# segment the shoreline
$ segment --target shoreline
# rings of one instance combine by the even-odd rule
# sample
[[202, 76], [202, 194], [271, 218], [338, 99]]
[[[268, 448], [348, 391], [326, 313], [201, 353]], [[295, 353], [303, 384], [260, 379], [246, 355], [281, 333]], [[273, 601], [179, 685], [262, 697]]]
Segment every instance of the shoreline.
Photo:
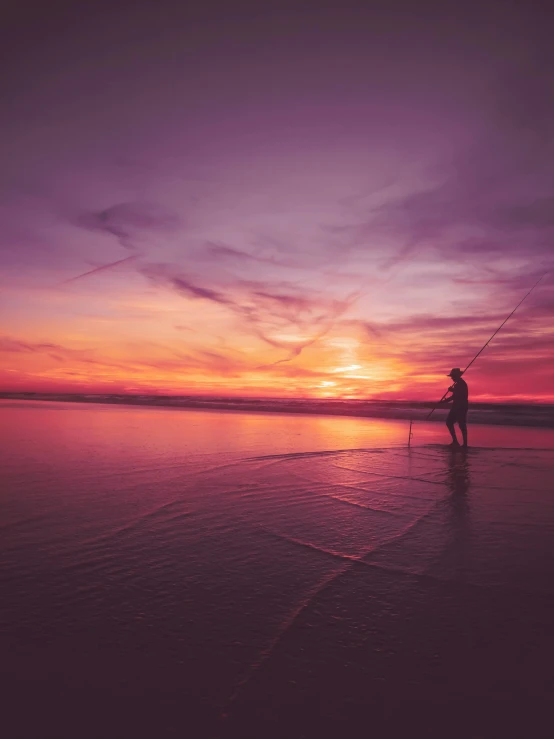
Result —
[[[254, 398], [230, 398], [220, 397], [212, 398], [189, 396], [158, 396], [150, 395], [15, 393], [0, 393], [1, 400], [21, 400], [82, 403], [229, 411], [252, 413], [276, 413], [335, 416], [423, 421], [434, 406], [432, 402], [412, 401], [339, 400]], [[554, 428], [554, 405], [506, 404], [480, 403], [470, 403], [470, 423], [482, 425], [533, 427], [549, 429]], [[436, 410], [430, 423], [443, 422], [449, 406]]]

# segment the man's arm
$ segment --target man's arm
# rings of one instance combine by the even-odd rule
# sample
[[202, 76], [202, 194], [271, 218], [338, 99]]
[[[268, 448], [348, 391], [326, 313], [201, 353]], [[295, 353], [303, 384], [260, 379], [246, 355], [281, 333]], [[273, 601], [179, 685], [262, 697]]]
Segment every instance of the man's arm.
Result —
[[443, 400], [440, 401], [441, 404], [446, 404], [452, 402], [454, 398], [454, 391], [453, 387], [450, 387], [448, 391], [448, 392], [452, 393], [451, 395]]

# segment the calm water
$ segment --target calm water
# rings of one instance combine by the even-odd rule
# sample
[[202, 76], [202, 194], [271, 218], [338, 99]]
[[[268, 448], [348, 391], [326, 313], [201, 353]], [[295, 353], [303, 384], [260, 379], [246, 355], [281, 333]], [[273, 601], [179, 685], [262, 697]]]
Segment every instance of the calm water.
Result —
[[469, 453], [452, 453], [436, 444], [448, 440], [442, 424], [416, 425], [412, 451], [406, 450], [407, 422], [333, 417], [267, 415], [52, 403], [4, 402], [0, 404], [0, 548], [3, 597], [0, 612], [3, 688], [9, 737], [258, 737], [366, 736], [371, 728], [382, 736], [403, 736], [416, 725], [432, 736], [502, 736], [539, 735], [553, 686], [554, 496], [552, 492], [554, 431], [475, 427]]

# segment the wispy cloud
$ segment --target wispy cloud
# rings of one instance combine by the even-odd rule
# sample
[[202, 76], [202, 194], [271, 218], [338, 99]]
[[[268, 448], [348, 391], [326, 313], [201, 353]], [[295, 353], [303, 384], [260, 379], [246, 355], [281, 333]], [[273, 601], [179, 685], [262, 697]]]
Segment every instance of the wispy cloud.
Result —
[[172, 232], [181, 225], [181, 220], [176, 215], [167, 212], [159, 206], [150, 203], [128, 202], [122, 202], [111, 206], [101, 211], [94, 211], [80, 214], [76, 219], [76, 224], [85, 229], [104, 233], [115, 237], [118, 243], [126, 249], [133, 250], [139, 249], [145, 240], [145, 234], [157, 234], [161, 232]]
[[[142, 274], [157, 284], [162, 284], [191, 299], [208, 301], [224, 307], [240, 320], [242, 327], [272, 347], [288, 350], [288, 357], [278, 361], [290, 361], [327, 334], [339, 318], [355, 304], [360, 294], [353, 293], [340, 300], [329, 300], [325, 296], [307, 293], [300, 295], [290, 285], [288, 293], [271, 290], [271, 285], [249, 282], [247, 288], [243, 282], [225, 293], [222, 288], [206, 287], [190, 277], [179, 273], [177, 265], [165, 264], [148, 264], [141, 268]], [[300, 333], [307, 337], [298, 340], [286, 338], [289, 333]]]
[[271, 255], [264, 255], [258, 246], [258, 253], [252, 253], [221, 243], [217, 243], [208, 241], [206, 244], [206, 252], [209, 257], [214, 257], [238, 263], [250, 263], [280, 267], [290, 268], [294, 269], [304, 267], [299, 260], [288, 257], [283, 253], [281, 243], [278, 250], [279, 256]]
[[51, 343], [28, 342], [4, 336], [5, 337], [0, 337], [0, 351], [5, 352], [17, 353], [24, 352], [40, 353], [63, 350], [64, 348], [58, 344]]
[[109, 270], [121, 265], [125, 263], [131, 262], [137, 259], [137, 255], [134, 255], [97, 267], [76, 276], [63, 281], [61, 285], [69, 284], [74, 282], [101, 272]]

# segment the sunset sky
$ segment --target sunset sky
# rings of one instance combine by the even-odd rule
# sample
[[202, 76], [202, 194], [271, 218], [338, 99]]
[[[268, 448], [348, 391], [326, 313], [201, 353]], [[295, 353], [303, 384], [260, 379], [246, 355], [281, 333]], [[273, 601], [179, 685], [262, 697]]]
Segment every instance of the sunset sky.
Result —
[[[520, 3], [369, 3], [203, 3], [196, 10], [164, 1], [155, 3], [53, 3], [13, 8], [2, 23], [2, 92], [0, 198], [0, 390], [434, 399], [447, 388], [447, 371], [467, 363], [537, 279], [554, 265], [554, 84], [549, 22]], [[474, 399], [554, 401], [554, 275], [550, 273], [466, 376]]]

